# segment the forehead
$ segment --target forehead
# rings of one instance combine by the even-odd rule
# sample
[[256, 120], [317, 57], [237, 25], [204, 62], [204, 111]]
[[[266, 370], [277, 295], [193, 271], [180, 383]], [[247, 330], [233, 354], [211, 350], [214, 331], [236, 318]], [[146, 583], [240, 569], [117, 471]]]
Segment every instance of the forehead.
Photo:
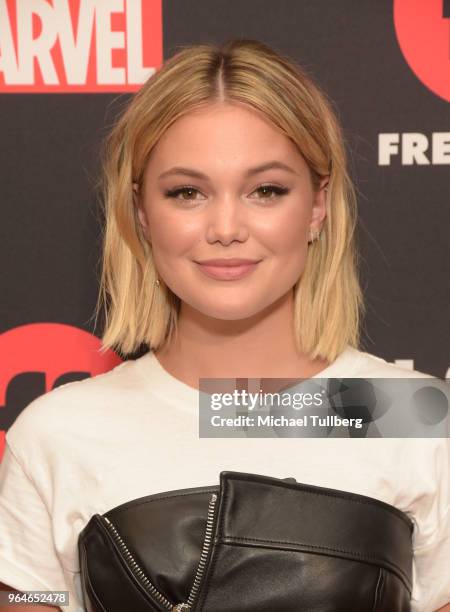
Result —
[[296, 145], [261, 112], [242, 104], [227, 104], [213, 105], [190, 112], [176, 120], [164, 133], [153, 149], [149, 158], [148, 169], [161, 170], [170, 165], [206, 166], [220, 168], [221, 166], [241, 168], [271, 159], [278, 159], [290, 164], [303, 165], [304, 161]]

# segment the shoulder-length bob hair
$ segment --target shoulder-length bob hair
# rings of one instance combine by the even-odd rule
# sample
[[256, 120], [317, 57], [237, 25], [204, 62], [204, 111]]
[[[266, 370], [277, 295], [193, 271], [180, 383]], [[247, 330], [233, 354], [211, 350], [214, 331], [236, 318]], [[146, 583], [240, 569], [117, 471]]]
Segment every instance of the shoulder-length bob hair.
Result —
[[357, 271], [356, 226], [356, 200], [354, 188], [348, 176], [345, 150], [341, 128], [329, 101], [298, 64], [258, 40], [234, 39], [222, 45], [202, 44], [182, 47], [155, 72], [135, 95], [115, 123], [104, 142], [101, 186], [105, 225], [103, 235], [100, 288], [96, 308], [96, 322], [102, 303], [104, 308], [105, 325], [102, 337], [102, 351], [111, 348], [125, 355], [136, 352], [145, 345], [152, 351], [165, 345], [176, 331], [180, 300], [161, 280], [159, 288], [154, 284], [157, 277], [151, 247], [145, 238], [133, 203], [132, 190], [133, 182], [141, 187], [149, 154], [167, 128], [180, 117], [212, 103], [240, 103], [260, 111], [296, 145], [309, 167], [313, 185], [317, 190], [320, 180], [328, 176], [327, 213], [320, 237], [309, 244], [304, 270], [294, 287], [295, 305], [294, 325], [297, 347], [312, 359], [320, 357], [332, 362], [348, 344], [358, 349], [360, 320], [364, 307]]

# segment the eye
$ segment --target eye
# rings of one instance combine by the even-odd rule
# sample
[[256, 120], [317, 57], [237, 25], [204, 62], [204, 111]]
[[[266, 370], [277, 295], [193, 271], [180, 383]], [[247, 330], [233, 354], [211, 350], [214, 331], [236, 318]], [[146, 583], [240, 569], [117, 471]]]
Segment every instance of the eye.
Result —
[[[200, 192], [195, 188], [189, 185], [165, 191], [164, 195], [167, 197], [180, 200], [193, 201], [198, 198], [189, 197]], [[254, 192], [260, 192], [264, 196], [260, 199], [268, 200], [272, 200], [289, 193], [290, 189], [271, 184], [266, 184], [258, 187]], [[268, 193], [270, 197], [266, 197]], [[180, 195], [183, 197], [178, 197]]]
[[163, 194], [167, 197], [175, 199], [184, 200], [192, 200], [195, 198], [187, 197], [183, 197], [179, 198], [178, 195], [180, 194], [184, 194], [201, 193], [193, 187], [189, 186], [183, 186], [172, 190], [168, 190]]
[[[286, 195], [290, 190], [287, 188], [271, 184], [262, 185], [255, 190], [255, 192], [259, 192], [263, 194], [263, 196], [261, 199], [267, 200], [271, 200], [275, 199], [280, 196]], [[266, 193], [272, 193], [273, 197], [266, 197]]]

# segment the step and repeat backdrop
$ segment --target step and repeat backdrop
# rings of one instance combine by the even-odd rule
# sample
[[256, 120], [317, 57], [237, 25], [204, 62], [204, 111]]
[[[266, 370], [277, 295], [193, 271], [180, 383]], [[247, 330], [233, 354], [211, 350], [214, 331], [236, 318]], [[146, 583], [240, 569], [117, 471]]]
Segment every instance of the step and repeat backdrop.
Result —
[[0, 457], [3, 450], [4, 433], [29, 401], [61, 384], [94, 375], [114, 367], [121, 359], [112, 352], [99, 356], [101, 320], [95, 328], [93, 314], [98, 288], [100, 247], [99, 181], [99, 145], [124, 104], [179, 46], [202, 42], [222, 42], [234, 37], [257, 38], [299, 61], [333, 100], [344, 128], [352, 176], [357, 188], [359, 203], [359, 237], [362, 263], [361, 276], [367, 304], [362, 349], [409, 368], [417, 369], [445, 379], [450, 376], [449, 270], [450, 179], [450, 0], [245, 0], [238, 2], [219, 0], [0, 0], [0, 298]]

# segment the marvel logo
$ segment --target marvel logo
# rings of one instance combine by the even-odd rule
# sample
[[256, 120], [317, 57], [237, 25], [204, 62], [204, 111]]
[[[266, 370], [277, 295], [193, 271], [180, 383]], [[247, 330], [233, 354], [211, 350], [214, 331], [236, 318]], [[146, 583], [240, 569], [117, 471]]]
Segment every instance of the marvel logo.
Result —
[[37, 0], [0, 0], [0, 92], [13, 92], [134, 91], [160, 66], [162, 58], [161, 0]]

